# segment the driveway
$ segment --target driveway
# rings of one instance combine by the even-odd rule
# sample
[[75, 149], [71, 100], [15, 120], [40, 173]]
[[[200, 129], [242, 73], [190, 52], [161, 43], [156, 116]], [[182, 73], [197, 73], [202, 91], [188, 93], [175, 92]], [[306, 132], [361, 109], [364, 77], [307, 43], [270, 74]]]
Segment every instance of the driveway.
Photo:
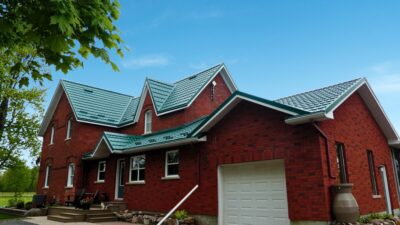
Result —
[[[2, 222], [0, 222], [0, 225], [65, 225], [66, 223], [59, 222], [47, 220], [47, 216], [43, 216], [41, 217], [31, 217], [25, 218], [21, 220], [10, 220]], [[108, 222], [98, 223], [96, 224], [109, 225], [126, 225], [131, 224], [131, 223], [119, 221], [120, 222]], [[83, 222], [74, 222], [73, 225], [92, 225], [95, 223]]]

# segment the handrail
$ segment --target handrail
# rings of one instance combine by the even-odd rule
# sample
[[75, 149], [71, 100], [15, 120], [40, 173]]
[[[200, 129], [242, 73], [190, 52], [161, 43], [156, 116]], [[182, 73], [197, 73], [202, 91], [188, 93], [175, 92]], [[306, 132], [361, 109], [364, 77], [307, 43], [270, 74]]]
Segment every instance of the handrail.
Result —
[[161, 225], [174, 211], [175, 213], [175, 211], [179, 206], [184, 203], [189, 196], [190, 198], [190, 196], [199, 186], [200, 185], [196, 185], [180, 202], [165, 215], [160, 222], [157, 223], [157, 225]]

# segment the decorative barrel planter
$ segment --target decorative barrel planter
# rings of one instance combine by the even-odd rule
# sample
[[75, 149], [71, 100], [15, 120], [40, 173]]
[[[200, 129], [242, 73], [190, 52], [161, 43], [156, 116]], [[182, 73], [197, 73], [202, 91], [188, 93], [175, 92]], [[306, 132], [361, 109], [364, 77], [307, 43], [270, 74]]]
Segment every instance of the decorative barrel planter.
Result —
[[337, 185], [333, 185], [332, 187], [334, 191], [335, 195], [333, 202], [333, 213], [336, 220], [336, 221], [340, 222], [349, 223], [356, 223], [360, 215], [359, 208], [358, 204], [352, 193], [353, 184], [339, 184]]

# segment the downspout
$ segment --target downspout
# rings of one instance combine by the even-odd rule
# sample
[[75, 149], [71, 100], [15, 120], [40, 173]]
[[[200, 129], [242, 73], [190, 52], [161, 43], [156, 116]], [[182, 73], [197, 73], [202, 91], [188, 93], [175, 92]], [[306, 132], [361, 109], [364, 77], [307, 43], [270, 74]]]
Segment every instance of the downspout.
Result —
[[336, 176], [333, 175], [333, 172], [331, 168], [331, 157], [329, 147], [328, 137], [327, 136], [318, 125], [314, 122], [312, 124], [316, 129], [319, 132], [320, 136], [324, 139], [326, 155], [327, 159], [328, 173], [330, 179], [336, 179]]

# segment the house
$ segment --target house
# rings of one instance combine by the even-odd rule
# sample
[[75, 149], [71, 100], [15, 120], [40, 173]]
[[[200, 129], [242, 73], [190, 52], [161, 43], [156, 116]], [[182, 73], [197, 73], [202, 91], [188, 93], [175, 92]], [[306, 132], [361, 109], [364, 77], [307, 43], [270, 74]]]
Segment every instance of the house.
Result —
[[93, 192], [97, 190], [112, 201], [126, 202], [129, 209], [167, 213], [190, 192], [191, 194], [180, 207], [195, 215], [199, 224], [325, 224], [332, 219], [332, 198], [330, 188], [333, 184], [354, 183], [353, 193], [360, 207], [361, 214], [376, 212], [399, 213], [399, 183], [400, 139], [383, 110], [366, 79], [362, 78], [272, 101], [238, 91], [224, 63], [173, 83], [169, 83], [146, 79], [141, 95], [137, 97], [130, 96], [64, 80], [60, 81], [45, 116], [39, 133], [43, 138], [43, 143], [37, 192], [56, 199], [62, 203], [81, 189]]

